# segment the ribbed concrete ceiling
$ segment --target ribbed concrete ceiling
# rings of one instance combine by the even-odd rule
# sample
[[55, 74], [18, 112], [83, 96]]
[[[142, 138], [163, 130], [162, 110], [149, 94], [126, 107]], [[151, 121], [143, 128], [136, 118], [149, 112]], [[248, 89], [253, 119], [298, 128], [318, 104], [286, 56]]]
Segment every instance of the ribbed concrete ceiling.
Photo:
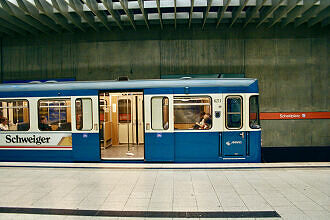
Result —
[[296, 27], [307, 23], [309, 28], [320, 23], [323, 27], [329, 25], [330, 7], [330, 0], [0, 0], [0, 33], [8, 35], [26, 35], [28, 34], [37, 35], [41, 33], [51, 34], [49, 33], [100, 31], [103, 29], [110, 31], [117, 29], [127, 30], [140, 28], [151, 29], [157, 26], [162, 29], [169, 27], [177, 27], [180, 23], [189, 26], [197, 23], [202, 29], [206, 26], [221, 28], [224, 26], [230, 27], [235, 26], [245, 27], [248, 25], [271, 27], [275, 25], [283, 27], [291, 23]]

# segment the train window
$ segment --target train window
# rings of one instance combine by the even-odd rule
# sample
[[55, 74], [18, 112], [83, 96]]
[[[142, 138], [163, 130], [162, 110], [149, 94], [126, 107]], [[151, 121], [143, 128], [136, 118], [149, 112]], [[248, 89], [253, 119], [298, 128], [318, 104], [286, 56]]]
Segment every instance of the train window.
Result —
[[30, 127], [29, 114], [29, 105], [27, 100], [0, 100], [0, 130], [3, 131], [28, 131]]
[[80, 98], [75, 101], [76, 116], [76, 129], [79, 130], [92, 130], [92, 123], [93, 125], [92, 116], [92, 100], [89, 98]]
[[259, 129], [260, 127], [259, 109], [259, 106], [258, 97], [256, 94], [255, 96], [251, 96], [249, 100], [249, 124], [250, 128], [255, 129]]
[[39, 130], [44, 131], [71, 131], [71, 103], [70, 99], [43, 99], [38, 101], [39, 124]]
[[242, 126], [242, 97], [240, 96], [230, 96], [226, 98], [226, 127], [229, 129], [240, 129]]
[[152, 111], [151, 117], [151, 121], [152, 129], [155, 130], [167, 130], [169, 127], [169, 99], [166, 97], [153, 97], [151, 100], [151, 113]]
[[212, 116], [211, 118], [212, 113], [211, 98], [209, 97], [200, 97], [174, 96], [174, 128], [182, 130], [195, 129], [210, 129], [212, 126]]
[[118, 109], [119, 123], [131, 123], [131, 100], [127, 99], [121, 99], [119, 100], [118, 101]]

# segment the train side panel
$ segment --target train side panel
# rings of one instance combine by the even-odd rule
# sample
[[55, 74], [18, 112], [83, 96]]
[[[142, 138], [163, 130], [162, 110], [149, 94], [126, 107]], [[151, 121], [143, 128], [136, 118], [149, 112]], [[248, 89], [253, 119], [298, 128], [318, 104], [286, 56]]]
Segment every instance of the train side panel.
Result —
[[[85, 161], [100, 161], [98, 123], [98, 97], [91, 94], [97, 94], [98, 91], [89, 91], [87, 96], [70, 96], [68, 91], [64, 92], [65, 96], [59, 95], [61, 91], [56, 92], [49, 92], [48, 94], [59, 94], [56, 96], [49, 96], [45, 93], [36, 92], [32, 93], [35, 97], [28, 97], [23, 94], [19, 97], [4, 97], [0, 98], [3, 117], [9, 118], [9, 130], [0, 132], [0, 161], [47, 161], [62, 162]], [[85, 115], [85, 118], [89, 116], [92, 123], [91, 127], [87, 129], [78, 129], [76, 125], [77, 123], [76, 101], [81, 98], [90, 100], [90, 105], [92, 114]], [[41, 120], [44, 116], [48, 120], [47, 127], [41, 125]], [[86, 90], [81, 92], [81, 94], [87, 94]], [[77, 94], [76, 90], [73, 94]]]

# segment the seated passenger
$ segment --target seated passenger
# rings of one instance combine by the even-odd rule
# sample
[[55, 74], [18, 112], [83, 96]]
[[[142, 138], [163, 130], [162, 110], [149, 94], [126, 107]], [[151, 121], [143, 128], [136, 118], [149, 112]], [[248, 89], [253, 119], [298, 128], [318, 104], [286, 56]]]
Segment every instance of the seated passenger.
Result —
[[2, 117], [1, 119], [0, 117], [0, 130], [3, 131], [7, 131], [9, 129], [8, 125], [8, 121], [6, 117]]
[[45, 116], [41, 116], [40, 122], [39, 125], [39, 130], [44, 131], [49, 131], [53, 130], [51, 128], [51, 126], [49, 126], [47, 122], [47, 118]]
[[204, 120], [205, 112], [201, 112], [200, 119], [200, 120], [198, 123], [197, 121], [193, 128], [194, 129], [203, 129], [204, 125]]
[[29, 123], [27, 122], [21, 122], [23, 123], [18, 123], [17, 126], [17, 131], [28, 131], [29, 129]]
[[204, 125], [203, 129], [210, 129], [212, 126], [212, 121], [211, 117], [209, 113], [206, 113], [204, 116]]

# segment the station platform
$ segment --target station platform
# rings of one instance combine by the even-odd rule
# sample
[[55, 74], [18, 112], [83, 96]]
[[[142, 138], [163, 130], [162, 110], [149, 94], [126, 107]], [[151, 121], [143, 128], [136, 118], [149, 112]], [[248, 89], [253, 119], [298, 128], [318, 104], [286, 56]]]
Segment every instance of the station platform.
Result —
[[241, 219], [330, 219], [330, 163], [266, 163], [190, 164], [122, 163], [47, 163], [25, 162], [0, 162], [0, 219]]

